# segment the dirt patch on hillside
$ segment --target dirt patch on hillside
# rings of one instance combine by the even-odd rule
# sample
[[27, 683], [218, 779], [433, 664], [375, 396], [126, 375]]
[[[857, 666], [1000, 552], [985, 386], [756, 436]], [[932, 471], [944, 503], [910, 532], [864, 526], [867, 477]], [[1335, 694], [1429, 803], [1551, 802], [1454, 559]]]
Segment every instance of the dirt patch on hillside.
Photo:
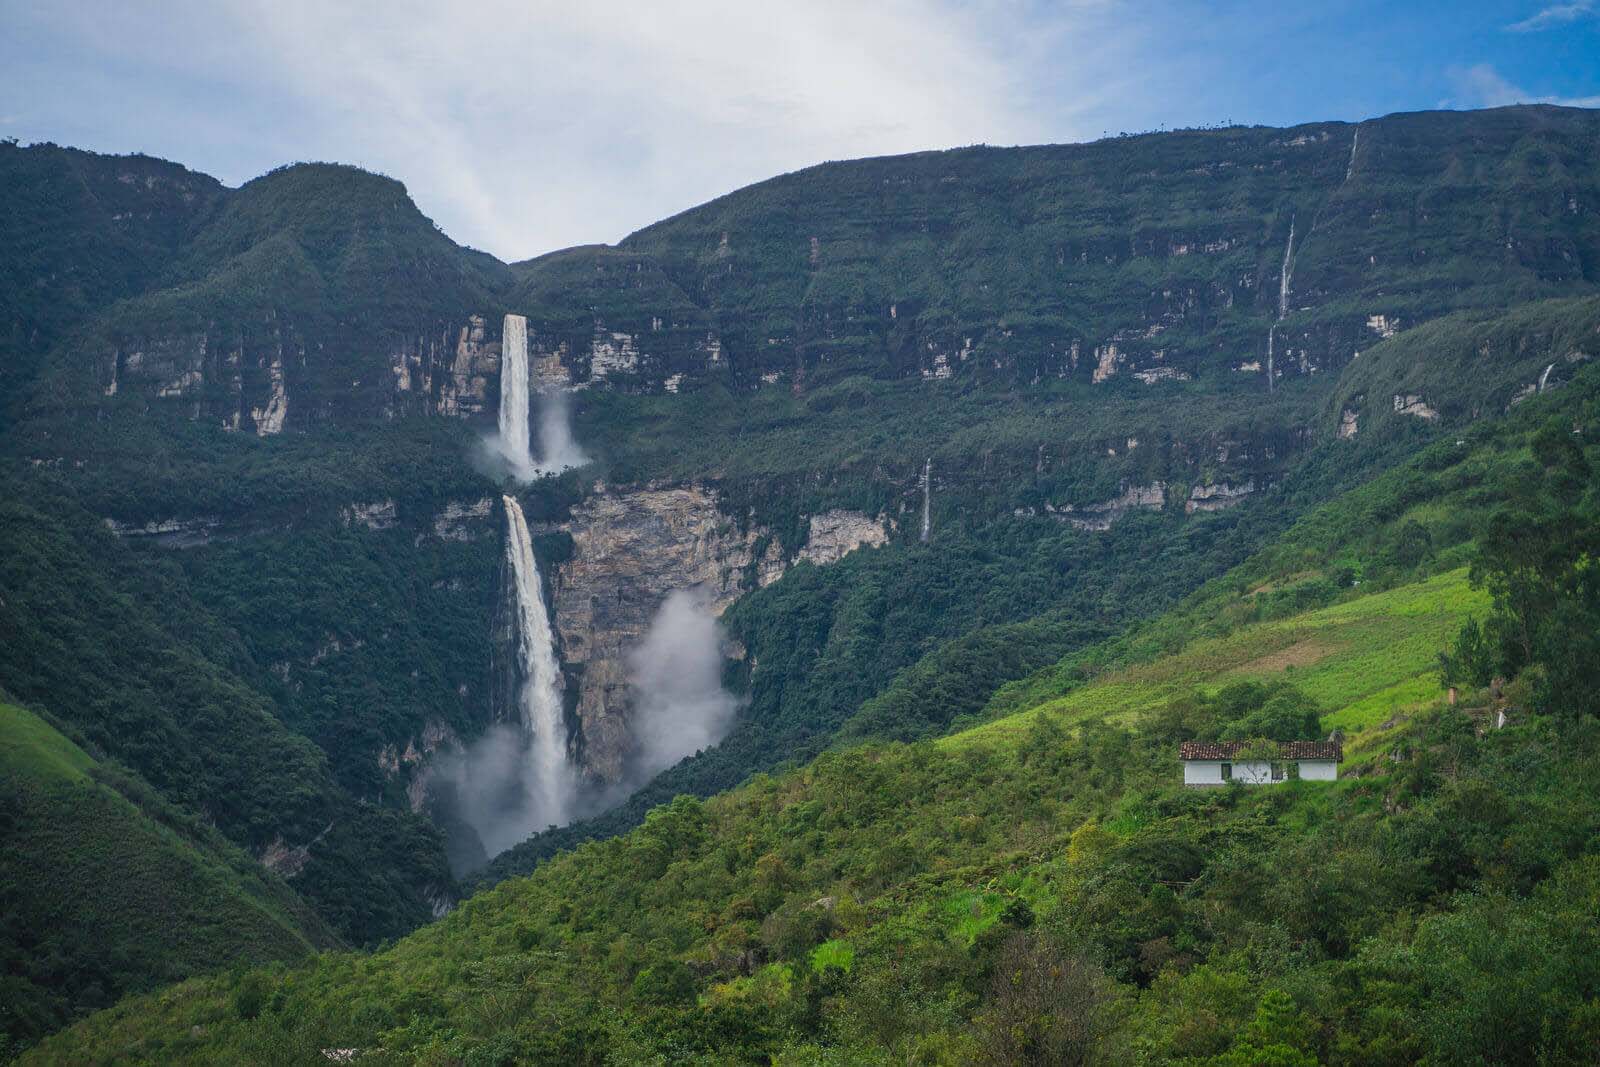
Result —
[[1240, 665], [1228, 671], [1227, 675], [1253, 675], [1279, 673], [1292, 666], [1297, 668], [1312, 665], [1339, 650], [1340, 645], [1322, 638], [1309, 637]]

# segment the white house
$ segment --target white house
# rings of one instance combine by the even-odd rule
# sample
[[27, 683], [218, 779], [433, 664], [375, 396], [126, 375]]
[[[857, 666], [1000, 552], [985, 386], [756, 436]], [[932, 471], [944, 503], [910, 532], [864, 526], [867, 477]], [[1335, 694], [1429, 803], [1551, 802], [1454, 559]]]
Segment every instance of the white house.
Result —
[[1271, 784], [1291, 778], [1322, 781], [1336, 780], [1338, 764], [1342, 758], [1342, 744], [1337, 741], [1307, 741], [1267, 742], [1277, 748], [1274, 758], [1262, 758], [1260, 742], [1231, 741], [1227, 742], [1187, 741], [1180, 743], [1179, 756], [1184, 765], [1184, 784], [1188, 786], [1219, 786], [1235, 780], [1247, 785]]

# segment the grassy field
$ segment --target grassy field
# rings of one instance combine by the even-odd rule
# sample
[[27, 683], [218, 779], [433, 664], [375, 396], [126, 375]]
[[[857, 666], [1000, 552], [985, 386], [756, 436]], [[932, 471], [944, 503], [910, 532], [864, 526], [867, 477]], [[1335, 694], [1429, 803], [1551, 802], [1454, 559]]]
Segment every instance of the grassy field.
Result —
[[0, 766], [9, 778], [31, 777], [41, 783], [88, 781], [87, 771], [95, 763], [88, 754], [31, 712], [9, 705], [0, 705]]
[[1025, 734], [1039, 714], [1049, 714], [1068, 724], [1097, 720], [1127, 725], [1137, 714], [1193, 690], [1212, 692], [1235, 680], [1288, 679], [1322, 706], [1324, 727], [1355, 733], [1382, 722], [1397, 712], [1438, 698], [1437, 657], [1469, 614], [1486, 609], [1487, 595], [1470, 587], [1465, 569], [1287, 618], [1244, 626], [1225, 636], [1196, 641], [1175, 655], [1109, 672], [1058, 699], [947, 738], [941, 744], [954, 748], [993, 743]]

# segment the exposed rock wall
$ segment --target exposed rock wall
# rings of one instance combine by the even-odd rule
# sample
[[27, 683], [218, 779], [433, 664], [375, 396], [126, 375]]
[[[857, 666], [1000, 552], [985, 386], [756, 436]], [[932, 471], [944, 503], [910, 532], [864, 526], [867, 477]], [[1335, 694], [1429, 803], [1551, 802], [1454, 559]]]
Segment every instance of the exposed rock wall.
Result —
[[796, 558], [818, 565], [830, 565], [861, 546], [875, 547], [887, 543], [891, 534], [884, 519], [868, 517], [863, 513], [839, 509], [834, 509], [818, 515], [810, 516], [807, 541]]
[[1255, 492], [1255, 485], [1253, 481], [1247, 481], [1242, 484], [1235, 485], [1227, 483], [1197, 485], [1193, 487], [1185, 504], [1186, 513], [1218, 511], [1231, 507], [1239, 503], [1246, 497]]
[[[552, 583], [555, 620], [569, 677], [577, 677], [577, 715], [581, 723], [585, 770], [605, 781], [619, 781], [631, 746], [627, 722], [627, 652], [639, 642], [665, 595], [676, 589], [697, 589], [718, 615], [753, 586], [749, 573], [756, 562], [754, 585], [765, 585], [782, 575], [782, 563], [771, 566], [778, 548], [757, 529], [740, 530], [719, 510], [714, 492], [697, 486], [614, 491], [597, 484], [595, 493], [573, 509], [570, 521], [561, 525], [573, 539], [573, 556], [556, 570]], [[759, 561], [755, 552], [764, 539], [768, 547]]]
[[1113, 523], [1135, 509], [1160, 509], [1164, 506], [1166, 487], [1164, 482], [1157, 481], [1147, 485], [1136, 485], [1125, 488], [1119, 495], [1103, 502], [1078, 507], [1068, 504], [1058, 509], [1046, 504], [1047, 511], [1060, 514], [1067, 521], [1080, 529], [1100, 531], [1109, 530]]
[[[606, 782], [619, 781], [631, 749], [627, 659], [670, 591], [696, 589], [718, 616], [743, 594], [777, 581], [789, 566], [777, 541], [760, 528], [741, 529], [720, 510], [715, 492], [697, 485], [614, 489], [597, 484], [595, 492], [572, 510], [570, 520], [560, 525], [573, 539], [572, 557], [555, 568], [551, 581], [556, 628], [568, 677], [576, 683], [576, 713], [582, 733], [582, 759], [586, 772]], [[880, 545], [890, 539], [887, 520], [836, 509], [810, 517], [808, 541], [795, 557], [820, 565], [833, 563], [858, 547]]]

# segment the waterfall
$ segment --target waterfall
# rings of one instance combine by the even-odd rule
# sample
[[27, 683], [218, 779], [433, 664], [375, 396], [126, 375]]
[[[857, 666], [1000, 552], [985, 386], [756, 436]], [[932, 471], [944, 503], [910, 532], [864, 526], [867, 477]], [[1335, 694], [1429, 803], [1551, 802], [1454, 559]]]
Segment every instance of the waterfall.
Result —
[[1545, 368], [1538, 379], [1537, 388], [1537, 392], [1542, 394], [1545, 391], [1548, 378], [1556, 364], [1552, 363]]
[[1267, 375], [1269, 386], [1269, 393], [1275, 391], [1274, 370], [1275, 346], [1275, 332], [1277, 324], [1275, 321], [1269, 328], [1268, 347], [1266, 365]]
[[925, 462], [924, 470], [922, 476], [922, 515], [920, 541], [925, 543], [929, 540], [931, 525], [931, 456]]
[[523, 481], [531, 479], [535, 471], [530, 451], [529, 414], [529, 373], [525, 316], [506, 314], [503, 323], [501, 369], [501, 390], [498, 423], [501, 452], [510, 465], [514, 476]]
[[1295, 231], [1295, 218], [1291, 215], [1291, 225], [1280, 271], [1280, 286], [1278, 306], [1278, 317], [1280, 321], [1285, 317], [1288, 309], [1288, 301], [1292, 271], [1292, 261]]
[[1275, 335], [1276, 325], [1284, 319], [1287, 313], [1292, 273], [1295, 226], [1295, 216], [1292, 215], [1288, 238], [1280, 270], [1280, 281], [1276, 319], [1269, 329], [1267, 360], [1267, 374], [1269, 393], [1275, 391]]
[[565, 823], [573, 782], [566, 752], [567, 735], [563, 719], [562, 695], [563, 683], [555, 652], [553, 634], [544, 601], [542, 585], [527, 523], [517, 499], [507, 494], [503, 498], [508, 523], [507, 554], [515, 589], [514, 629], [521, 684], [517, 704], [532, 763], [531, 801], [537, 817], [534, 828]]
[[1351, 150], [1344, 179], [1346, 183], [1350, 180], [1353, 175], [1359, 141], [1360, 128], [1358, 125], [1353, 132]]

